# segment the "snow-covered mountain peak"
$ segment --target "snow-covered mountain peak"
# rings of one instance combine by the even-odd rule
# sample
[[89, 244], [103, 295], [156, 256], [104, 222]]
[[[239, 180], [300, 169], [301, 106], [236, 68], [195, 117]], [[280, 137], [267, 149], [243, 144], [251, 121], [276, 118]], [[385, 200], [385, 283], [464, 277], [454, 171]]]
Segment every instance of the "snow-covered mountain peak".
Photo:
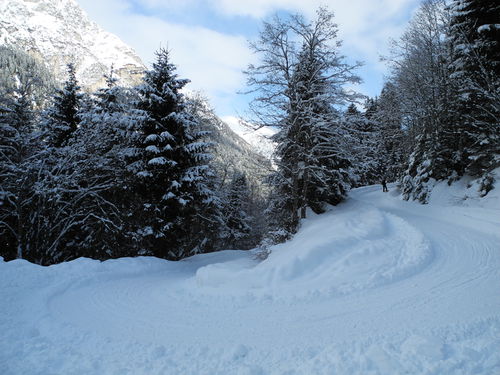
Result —
[[269, 127], [263, 127], [256, 129], [253, 125], [233, 116], [226, 116], [221, 119], [231, 128], [230, 129], [252, 146], [256, 152], [270, 160], [275, 148], [275, 143], [271, 140], [271, 136], [277, 132]]
[[116, 36], [103, 30], [95, 23], [91, 21], [75, 0], [1, 0], [0, 5], [0, 44], [12, 45], [41, 58], [55, 72], [56, 78], [63, 81], [66, 77], [66, 65], [71, 62], [75, 64], [79, 81], [87, 90], [92, 90], [102, 86], [104, 81], [103, 75], [109, 73], [112, 65], [117, 76], [123, 85], [132, 85], [138, 83], [144, 69], [144, 65], [133, 49], [126, 45]]

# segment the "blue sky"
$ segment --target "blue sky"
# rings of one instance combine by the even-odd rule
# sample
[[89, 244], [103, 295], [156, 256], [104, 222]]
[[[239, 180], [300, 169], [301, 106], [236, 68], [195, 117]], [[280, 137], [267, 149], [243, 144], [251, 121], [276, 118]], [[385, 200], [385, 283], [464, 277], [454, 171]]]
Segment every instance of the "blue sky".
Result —
[[256, 38], [263, 19], [270, 17], [276, 12], [299, 12], [311, 18], [319, 5], [325, 5], [335, 12], [340, 37], [343, 41], [342, 53], [351, 61], [363, 61], [364, 65], [358, 72], [365, 82], [355, 88], [366, 95], [375, 96], [380, 92], [387, 69], [378, 59], [388, 52], [389, 39], [399, 37], [420, 1], [415, 0], [129, 0], [77, 0], [90, 17], [106, 30], [115, 34], [136, 50], [147, 65], [154, 60], [154, 53], [160, 46], [170, 48], [174, 62], [178, 67], [181, 77], [192, 79], [188, 89], [204, 92], [219, 116], [244, 115], [249, 98], [236, 93], [245, 89], [245, 78], [241, 71], [256, 58], [248, 48], [248, 41]]

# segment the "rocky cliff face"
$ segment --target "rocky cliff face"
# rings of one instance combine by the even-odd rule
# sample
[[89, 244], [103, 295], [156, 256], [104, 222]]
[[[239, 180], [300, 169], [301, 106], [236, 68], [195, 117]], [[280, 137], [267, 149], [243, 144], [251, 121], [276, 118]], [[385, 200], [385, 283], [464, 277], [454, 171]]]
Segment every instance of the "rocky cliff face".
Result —
[[66, 77], [66, 65], [71, 62], [75, 63], [78, 81], [86, 90], [91, 91], [104, 85], [103, 74], [109, 74], [112, 64], [116, 75], [122, 85], [129, 86], [139, 83], [145, 67], [140, 58], [135, 54], [134, 50], [121, 41], [118, 37], [101, 29], [97, 24], [89, 20], [85, 12], [80, 8], [75, 0], [0, 0], [0, 45], [11, 45], [23, 50], [41, 59], [54, 73], [58, 80], [63, 81]]

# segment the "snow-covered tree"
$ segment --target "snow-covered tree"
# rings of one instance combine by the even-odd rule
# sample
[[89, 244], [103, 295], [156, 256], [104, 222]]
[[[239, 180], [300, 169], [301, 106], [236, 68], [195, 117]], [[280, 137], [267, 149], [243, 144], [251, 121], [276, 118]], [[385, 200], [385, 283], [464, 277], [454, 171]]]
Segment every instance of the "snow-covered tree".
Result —
[[250, 47], [262, 57], [259, 65], [250, 65], [247, 71], [248, 84], [257, 95], [251, 106], [257, 123], [274, 126], [280, 129], [274, 140], [278, 143], [275, 161], [278, 168], [274, 176], [270, 178], [275, 202], [271, 201], [274, 213], [281, 223], [281, 231], [294, 234], [299, 221], [299, 214], [304, 218], [308, 207], [321, 211], [325, 203], [338, 203], [344, 196], [348, 187], [348, 174], [349, 162], [342, 148], [343, 136], [337, 121], [334, 106], [343, 104], [354, 97], [342, 89], [344, 84], [359, 81], [353, 73], [354, 67], [347, 64], [339, 53], [340, 43], [337, 39], [337, 28], [333, 20], [333, 14], [322, 7], [318, 12], [316, 20], [309, 24], [300, 14], [283, 20], [276, 16], [272, 22], [265, 22], [259, 40]]
[[379, 170], [381, 174], [388, 181], [397, 181], [404, 170], [406, 161], [408, 160], [411, 145], [405, 132], [402, 128], [403, 117], [397, 91], [394, 85], [390, 82], [386, 82], [381, 92], [380, 97], [376, 99], [377, 105], [375, 110], [371, 115], [370, 120], [375, 124], [376, 130], [377, 158], [379, 162]]
[[33, 115], [30, 109], [30, 104], [24, 94], [19, 97], [4, 93], [0, 99], [0, 227], [1, 243], [4, 255], [7, 259], [15, 257], [21, 258], [25, 255], [26, 243], [26, 232], [25, 219], [29, 212], [32, 202], [30, 198], [30, 188], [32, 184], [32, 180], [27, 172], [27, 163], [32, 155], [32, 139], [31, 134], [33, 130]]
[[435, 180], [445, 179], [453, 176], [459, 162], [455, 152], [456, 148], [454, 113], [450, 105], [454, 96], [454, 87], [449, 76], [448, 62], [450, 54], [446, 36], [449, 17], [443, 0], [428, 0], [423, 3], [394, 49], [394, 58], [391, 63], [392, 69], [391, 83], [397, 88], [403, 114], [402, 128], [407, 130], [415, 145], [410, 161], [402, 181], [405, 199], [416, 199], [426, 203], [429, 189]]
[[178, 78], [175, 72], [175, 66], [171, 63], [168, 51], [162, 49], [157, 54], [157, 60], [150, 71], [146, 72], [143, 85], [138, 88], [140, 99], [138, 105], [142, 117], [138, 129], [139, 136], [136, 146], [135, 160], [130, 166], [137, 178], [135, 189], [136, 198], [141, 204], [141, 212], [137, 214], [138, 233], [142, 238], [143, 252], [173, 259], [177, 259], [204, 250], [199, 246], [205, 234], [203, 227], [208, 219], [202, 215], [205, 207], [215, 203], [215, 196], [209, 188], [207, 182], [211, 173], [208, 163], [211, 157], [209, 151], [210, 144], [205, 141], [207, 133], [200, 129], [200, 125], [186, 109], [186, 99], [180, 91], [189, 81]]
[[133, 155], [133, 147], [137, 136], [135, 130], [138, 120], [132, 104], [137, 100], [133, 90], [118, 86], [112, 72], [107, 78], [107, 87], [97, 91], [92, 100], [80, 109], [79, 116], [81, 120], [69, 150], [75, 156], [73, 169], [78, 171], [76, 186], [81, 186], [82, 191], [93, 186], [93, 192], [83, 202], [87, 218], [79, 227], [74, 241], [78, 243], [76, 254], [100, 259], [136, 254], [136, 238], [132, 235], [128, 223], [128, 218], [133, 216], [137, 206], [134, 202], [131, 189], [132, 175], [127, 169], [128, 161]]
[[48, 145], [52, 147], [61, 147], [67, 145], [71, 137], [78, 127], [79, 119], [78, 112], [83, 96], [80, 92], [80, 87], [77, 81], [75, 69], [74, 65], [70, 63], [67, 67], [68, 69], [68, 77], [64, 84], [63, 88], [57, 91], [56, 95], [53, 96], [53, 103], [43, 115], [42, 127], [46, 135]]
[[494, 1], [482, 0], [454, 0], [451, 4], [452, 17], [449, 33], [449, 37], [453, 50], [451, 67], [453, 72], [452, 77], [458, 90], [457, 102], [454, 108], [458, 114], [459, 130], [459, 149], [465, 173], [478, 177], [482, 176], [486, 177], [490, 171], [500, 165], [500, 4]]
[[31, 225], [36, 207], [36, 201], [33, 192], [39, 172], [35, 165], [39, 162], [38, 154], [40, 146], [35, 133], [35, 124], [37, 117], [37, 110], [42, 106], [46, 99], [45, 95], [52, 90], [53, 79], [44, 66], [32, 57], [21, 51], [1, 46], [0, 51], [0, 204], [0, 255], [7, 259], [29, 257], [30, 245]]
[[376, 111], [375, 100], [367, 104], [370, 106], [365, 113], [361, 113], [353, 103], [348, 107], [343, 117], [343, 125], [346, 129], [349, 135], [348, 148], [352, 155], [352, 159], [354, 179], [353, 184], [356, 186], [363, 186], [378, 183], [382, 177], [380, 152], [378, 152], [379, 144], [377, 124], [374, 123], [372, 116], [367, 114], [369, 109], [371, 113]]
[[224, 208], [225, 226], [226, 232], [224, 236], [224, 248], [243, 249], [247, 249], [253, 247], [256, 243], [252, 237], [253, 233], [253, 223], [254, 219], [249, 213], [252, 202], [250, 188], [246, 176], [241, 172], [233, 174], [224, 202], [225, 206]]

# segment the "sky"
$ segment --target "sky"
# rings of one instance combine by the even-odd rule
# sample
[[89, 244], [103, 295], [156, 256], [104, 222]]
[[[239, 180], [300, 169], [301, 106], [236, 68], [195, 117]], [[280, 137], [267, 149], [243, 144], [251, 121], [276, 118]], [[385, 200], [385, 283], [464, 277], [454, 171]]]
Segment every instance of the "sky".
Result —
[[398, 39], [421, 0], [127, 0], [76, 0], [90, 17], [104, 29], [115, 34], [134, 49], [148, 67], [154, 60], [154, 53], [160, 46], [171, 50], [172, 62], [178, 66], [178, 72], [181, 77], [190, 79], [189, 90], [203, 92], [219, 116], [244, 116], [250, 97], [237, 93], [245, 90], [245, 77], [242, 72], [249, 64], [259, 60], [248, 48], [248, 42], [257, 38], [263, 20], [268, 19], [275, 13], [300, 13], [312, 19], [319, 6], [326, 6], [335, 13], [335, 18], [339, 28], [339, 37], [343, 41], [342, 52], [349, 62], [362, 61], [365, 65], [357, 71], [364, 82], [355, 88], [361, 93], [373, 97], [380, 93], [387, 70], [380, 57], [387, 54], [391, 38]]

